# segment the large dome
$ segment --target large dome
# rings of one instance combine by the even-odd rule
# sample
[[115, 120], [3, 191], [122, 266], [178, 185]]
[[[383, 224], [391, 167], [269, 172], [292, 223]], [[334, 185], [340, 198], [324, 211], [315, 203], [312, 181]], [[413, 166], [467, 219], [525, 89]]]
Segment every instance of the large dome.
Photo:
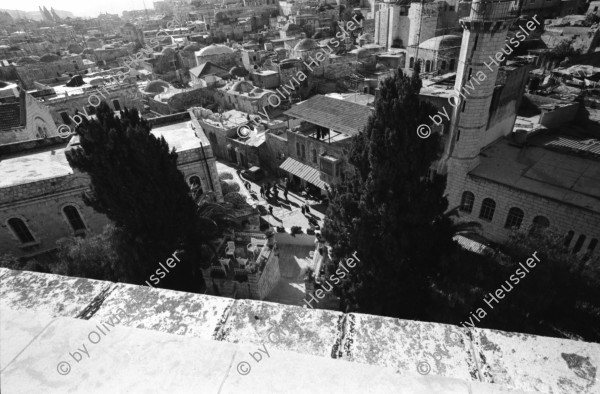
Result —
[[167, 89], [168, 89], [170, 85], [166, 82], [162, 80], [158, 80], [152, 81], [147, 84], [144, 90], [145, 92], [150, 93], [162, 93]]
[[224, 45], [218, 44], [214, 44], [204, 48], [199, 51], [198, 56], [206, 56], [224, 54], [229, 54], [234, 53], [232, 49]]
[[232, 67], [229, 71], [229, 74], [235, 77], [244, 77], [250, 74], [249, 73], [244, 67], [238, 66], [234, 66], [236, 67]]
[[455, 35], [446, 35], [434, 37], [423, 42], [419, 46], [419, 48], [431, 50], [436, 51], [450, 49], [460, 49], [462, 41], [462, 37]]
[[312, 50], [320, 48], [319, 47], [316, 41], [312, 39], [308, 38], [306, 38], [299, 41], [294, 48], [294, 51], [307, 51]]
[[47, 53], [40, 57], [40, 62], [52, 62], [61, 59], [61, 57], [55, 54]]
[[83, 48], [78, 44], [70, 44], [67, 48], [67, 49], [69, 52], [70, 53], [76, 54], [80, 54], [83, 52]]
[[183, 50], [185, 52], [195, 52], [200, 50], [200, 46], [197, 44], [195, 42], [184, 47]]
[[21, 58], [17, 60], [17, 64], [29, 64], [36, 63], [39, 61], [29, 56], [24, 56], [26, 57], [21, 57]]

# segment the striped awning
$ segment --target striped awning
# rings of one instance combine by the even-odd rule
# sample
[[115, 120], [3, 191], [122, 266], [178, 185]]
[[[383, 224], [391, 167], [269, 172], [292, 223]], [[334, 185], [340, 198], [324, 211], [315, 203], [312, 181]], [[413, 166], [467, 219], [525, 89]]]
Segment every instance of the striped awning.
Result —
[[294, 158], [288, 157], [280, 166], [281, 169], [290, 173], [320, 188], [321, 189], [325, 189], [326, 183], [320, 179], [320, 174], [318, 170], [308, 165], [302, 163]]

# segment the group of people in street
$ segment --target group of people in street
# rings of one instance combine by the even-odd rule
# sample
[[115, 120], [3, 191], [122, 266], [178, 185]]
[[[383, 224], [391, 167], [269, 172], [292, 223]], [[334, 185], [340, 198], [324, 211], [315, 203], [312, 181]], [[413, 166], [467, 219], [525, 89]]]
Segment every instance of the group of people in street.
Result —
[[[277, 201], [279, 198], [279, 190], [277, 187], [277, 183], [274, 181], [272, 185], [269, 181], [265, 185], [261, 185], [260, 190], [260, 195], [267, 199], [273, 198]], [[289, 201], [288, 196], [288, 181], [285, 177], [285, 183], [283, 195], [286, 201]]]
[[[274, 198], [278, 202], [279, 196], [279, 190], [277, 186], [277, 182], [268, 182], [260, 186], [260, 195], [264, 198], [268, 200]], [[290, 201], [288, 197], [289, 187], [289, 179], [284, 177], [283, 184], [283, 195], [286, 202]], [[301, 206], [301, 210], [304, 215], [310, 214], [310, 209], [308, 203], [304, 202]], [[273, 216], [273, 207], [269, 205], [269, 213]]]

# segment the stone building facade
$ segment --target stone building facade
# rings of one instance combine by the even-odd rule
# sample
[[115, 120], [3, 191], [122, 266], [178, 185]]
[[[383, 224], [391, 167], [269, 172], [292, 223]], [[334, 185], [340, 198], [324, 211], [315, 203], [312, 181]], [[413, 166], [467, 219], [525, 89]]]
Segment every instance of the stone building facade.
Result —
[[[478, 86], [454, 106], [450, 130], [446, 138], [447, 143], [438, 170], [447, 173], [447, 193], [450, 207], [460, 207], [463, 219], [478, 221], [482, 226], [482, 235], [495, 242], [505, 242], [513, 228], [526, 229], [531, 226], [552, 227], [566, 235], [565, 243], [575, 252], [599, 255], [600, 249], [597, 245], [600, 234], [600, 202], [597, 194], [600, 157], [584, 152], [587, 148], [578, 138], [544, 135], [540, 125], [538, 133], [521, 130], [514, 126], [516, 116], [511, 112], [518, 103], [527, 79], [526, 68], [506, 69], [499, 74], [500, 67], [490, 67], [486, 64], [504, 48], [508, 29], [516, 17], [510, 3], [495, 3], [484, 0], [472, 8], [469, 17], [460, 20], [464, 30], [454, 90], [460, 92], [473, 76], [478, 75]], [[504, 87], [498, 90], [497, 82], [504, 83]]]
[[[34, 150], [23, 150], [19, 151], [12, 147], [12, 153], [5, 155], [0, 145], [0, 153], [7, 157], [0, 162], [0, 254], [9, 253], [15, 256], [33, 256], [55, 248], [57, 239], [71, 236], [98, 233], [109, 221], [105, 215], [97, 213], [83, 202], [82, 194], [89, 190], [90, 179], [87, 175], [74, 169], [67, 163], [65, 151], [77, 145], [77, 139], [73, 138], [68, 147], [58, 139], [59, 144], [54, 143]], [[199, 183], [204, 194], [210, 193], [214, 201], [223, 201], [215, 160], [210, 143], [199, 127], [192, 129], [187, 112], [182, 120], [182, 114], [151, 119], [152, 134], [164, 137], [170, 147], [178, 152], [177, 164], [188, 184]]]

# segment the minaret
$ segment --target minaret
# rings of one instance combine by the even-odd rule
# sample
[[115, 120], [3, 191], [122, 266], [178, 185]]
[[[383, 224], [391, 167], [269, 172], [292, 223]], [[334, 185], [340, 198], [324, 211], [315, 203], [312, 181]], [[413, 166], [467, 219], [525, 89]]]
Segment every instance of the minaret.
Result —
[[465, 179], [468, 172], [478, 165], [480, 151], [484, 143], [490, 107], [500, 62], [496, 56], [505, 48], [508, 28], [517, 20], [517, 2], [512, 0], [507, 1], [475, 0], [469, 3], [471, 7], [470, 15], [459, 20], [461, 27], [464, 29], [454, 91], [457, 99], [453, 105], [453, 115], [445, 151], [440, 163], [441, 172], [448, 171], [447, 191], [451, 207], [459, 205]]

